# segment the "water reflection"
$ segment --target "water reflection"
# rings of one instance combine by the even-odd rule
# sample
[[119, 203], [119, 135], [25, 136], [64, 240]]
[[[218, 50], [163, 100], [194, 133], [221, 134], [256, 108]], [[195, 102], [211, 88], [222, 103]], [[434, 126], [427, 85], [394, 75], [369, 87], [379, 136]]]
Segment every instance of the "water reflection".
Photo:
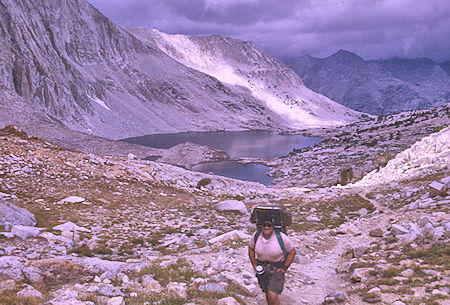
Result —
[[205, 163], [197, 165], [192, 168], [193, 170], [205, 173], [213, 173], [217, 175], [238, 179], [243, 180], [252, 181], [261, 183], [265, 185], [270, 185], [274, 179], [266, 174], [270, 168], [264, 165], [258, 164], [242, 164], [235, 161], [223, 161], [219, 162], [213, 162]]
[[249, 157], [266, 159], [266, 160], [281, 156], [286, 155], [295, 148], [301, 148], [311, 146], [320, 142], [320, 138], [303, 136], [304, 135], [290, 135], [278, 134], [266, 131], [239, 131], [235, 132], [193, 132], [170, 134], [157, 134], [125, 139], [126, 142], [139, 144], [157, 148], [162, 148], [166, 149], [185, 142], [189, 142], [212, 147], [225, 151], [232, 157]]
[[[267, 160], [286, 155], [294, 149], [298, 149], [315, 145], [322, 140], [320, 138], [297, 135], [286, 135], [265, 131], [240, 131], [236, 132], [194, 132], [170, 134], [159, 134], [125, 139], [126, 142], [139, 144], [157, 148], [162, 148], [166, 149], [181, 143], [188, 142], [209, 146], [225, 151], [233, 158], [259, 158]], [[225, 161], [221, 162], [213, 162], [194, 166], [193, 170], [207, 173], [212, 172], [217, 175], [246, 180], [259, 182], [267, 185], [271, 183], [273, 179], [265, 174], [271, 169], [266, 166], [258, 164], [243, 164], [233, 161]]]

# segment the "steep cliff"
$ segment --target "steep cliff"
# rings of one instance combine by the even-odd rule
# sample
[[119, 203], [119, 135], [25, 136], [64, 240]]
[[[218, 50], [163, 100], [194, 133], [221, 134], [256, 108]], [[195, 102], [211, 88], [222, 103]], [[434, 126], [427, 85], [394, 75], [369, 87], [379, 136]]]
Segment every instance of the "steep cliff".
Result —
[[[286, 95], [286, 102], [275, 107], [269, 96], [257, 94], [249, 88], [226, 83], [221, 79], [207, 74], [169, 56], [159, 48], [164, 43], [133, 35], [122, 27], [113, 23], [85, 0], [26, 0], [22, 1], [0, 0], [0, 120], [0, 125], [14, 124], [28, 130], [38, 127], [41, 122], [56, 123], [74, 130], [114, 139], [156, 133], [207, 130], [273, 129], [297, 127], [300, 120], [292, 120], [291, 107], [300, 100], [291, 101]], [[328, 113], [335, 111], [332, 104], [323, 102], [324, 97], [319, 96], [311, 101], [312, 105], [300, 110], [310, 114], [314, 119], [303, 120], [305, 125], [340, 124], [355, 120], [359, 115], [339, 107], [346, 115], [330, 122]], [[269, 57], [260, 51], [257, 58], [249, 58], [257, 69], [248, 78], [249, 82], [256, 82], [258, 77], [266, 72], [268, 63], [281, 70], [275, 72], [280, 77], [291, 71], [281, 64], [274, 66], [275, 59], [264, 61]], [[247, 44], [240, 42], [243, 53]], [[223, 53], [236, 51], [234, 45], [231, 51], [224, 49]], [[273, 82], [285, 83], [285, 78]], [[295, 84], [303, 87], [299, 78]]]

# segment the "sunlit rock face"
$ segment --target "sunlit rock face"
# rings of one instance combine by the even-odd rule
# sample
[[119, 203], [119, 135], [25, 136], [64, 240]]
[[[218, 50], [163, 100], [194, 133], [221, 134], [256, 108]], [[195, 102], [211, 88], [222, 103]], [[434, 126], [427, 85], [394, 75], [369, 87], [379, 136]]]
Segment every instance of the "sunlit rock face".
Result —
[[263, 106], [268, 108], [286, 120], [291, 127], [298, 128], [326, 126], [336, 126], [352, 122], [361, 118], [361, 114], [350, 110], [324, 96], [312, 91], [305, 86], [299, 76], [292, 70], [278, 60], [265, 53], [252, 42], [238, 40], [217, 35], [205, 36], [169, 35], [156, 30], [141, 28], [136, 28], [130, 31], [145, 40], [154, 42], [160, 49], [173, 58], [184, 65], [214, 77], [228, 87], [248, 92], [260, 101]]
[[428, 59], [403, 59], [397, 58], [386, 60], [376, 60], [366, 61], [353, 53], [341, 50], [335, 54], [323, 59], [307, 56], [292, 60], [288, 64], [303, 80], [308, 87], [350, 108], [367, 113], [383, 115], [405, 111], [431, 108], [442, 105], [448, 102], [450, 97], [450, 77], [447, 63], [438, 64]]
[[[1, 103], [0, 125], [15, 124], [30, 129], [31, 120], [35, 126], [42, 121], [57, 122], [71, 129], [110, 138], [121, 138], [146, 134], [191, 131], [294, 128], [299, 127], [343, 124], [357, 119], [360, 115], [306, 89], [299, 78], [284, 65], [267, 55], [250, 43], [214, 36], [209, 38], [189, 37], [198, 48], [209, 47], [202, 53], [184, 53], [186, 61], [181, 60], [168, 51], [167, 35], [160, 33], [149, 38], [144, 35], [133, 34], [112, 22], [84, 0], [20, 1], [4, 0], [2, 4], [2, 16], [0, 22], [0, 71]], [[201, 65], [193, 65], [190, 60], [199, 55], [221, 70], [217, 73], [211, 73]], [[210, 56], [211, 50], [224, 56]]]

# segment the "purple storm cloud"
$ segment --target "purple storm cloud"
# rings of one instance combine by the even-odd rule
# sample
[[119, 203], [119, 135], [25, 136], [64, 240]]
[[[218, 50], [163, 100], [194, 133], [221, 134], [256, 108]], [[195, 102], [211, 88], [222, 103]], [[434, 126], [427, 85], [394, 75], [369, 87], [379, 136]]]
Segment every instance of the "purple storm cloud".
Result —
[[367, 59], [389, 58], [394, 56], [407, 58], [426, 57], [438, 62], [450, 60], [450, 5], [448, 0], [262, 0], [90, 0], [88, 1], [116, 23], [126, 26], [144, 26], [154, 28], [167, 33], [201, 35], [218, 34], [244, 40], [250, 40], [272, 55], [281, 59], [286, 59], [309, 55], [321, 57], [329, 56], [340, 49], [351, 51]]

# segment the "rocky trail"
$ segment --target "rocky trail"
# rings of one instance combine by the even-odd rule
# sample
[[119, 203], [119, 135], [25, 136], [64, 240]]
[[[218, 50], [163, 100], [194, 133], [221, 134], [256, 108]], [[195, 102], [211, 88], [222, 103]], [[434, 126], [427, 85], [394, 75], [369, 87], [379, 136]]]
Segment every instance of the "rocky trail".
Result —
[[71, 151], [41, 139], [27, 135], [13, 126], [0, 130], [0, 229], [0, 304], [108, 304], [251, 304], [264, 304], [264, 296], [259, 289], [247, 255], [248, 239], [255, 229], [248, 219], [249, 207], [257, 204], [278, 203], [287, 206], [292, 212], [294, 225], [287, 230], [296, 247], [298, 255], [288, 272], [285, 290], [281, 296], [282, 304], [448, 304], [449, 293], [450, 183], [450, 145], [448, 127], [430, 135], [399, 154], [383, 167], [350, 184], [303, 188], [265, 187], [259, 184], [192, 172], [173, 166], [140, 159], [130, 153], [126, 158]]
[[[358, 298], [352, 300], [342, 296], [342, 292], [351, 285], [338, 271], [344, 260], [343, 257], [346, 251], [358, 248], [365, 244], [368, 245], [374, 238], [369, 235], [370, 230], [376, 226], [386, 227], [389, 223], [389, 218], [394, 215], [382, 214], [373, 219], [369, 218], [365, 221], [356, 223], [352, 228], [354, 230], [353, 234], [343, 234], [330, 237], [330, 231], [326, 230], [317, 234], [314, 238], [303, 238], [301, 242], [297, 243], [296, 248], [299, 249], [303, 248], [305, 243], [308, 244], [307, 248], [314, 249], [314, 254], [310, 258], [306, 258], [300, 252], [298, 262], [289, 271], [285, 292], [281, 298], [282, 304], [322, 304], [325, 300], [329, 300], [329, 303], [336, 303], [339, 299], [346, 300], [345, 304], [362, 304]], [[263, 300], [261, 298], [254, 304], [262, 304]], [[309, 245], [312, 243], [320, 245], [315, 247]], [[321, 243], [317, 242], [320, 239]]]

